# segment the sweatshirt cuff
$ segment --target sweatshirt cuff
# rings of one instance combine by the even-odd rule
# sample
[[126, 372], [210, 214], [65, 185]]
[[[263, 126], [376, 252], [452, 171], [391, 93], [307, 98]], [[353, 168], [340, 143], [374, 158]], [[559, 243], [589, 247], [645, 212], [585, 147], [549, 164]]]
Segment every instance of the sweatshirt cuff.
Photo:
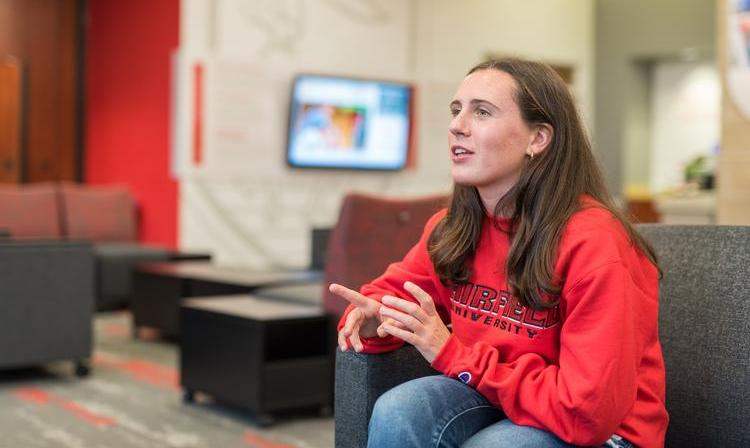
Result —
[[454, 360], [461, 358], [463, 353], [466, 348], [456, 337], [454, 334], [451, 334], [445, 344], [430, 365], [435, 369], [441, 372], [447, 376], [452, 376], [451, 368], [455, 365]]
[[462, 367], [461, 364], [465, 364], [466, 359], [470, 354], [471, 349], [460, 342], [458, 338], [452, 333], [446, 343], [431, 364], [432, 367], [449, 377], [458, 380], [471, 387], [476, 388], [480, 377], [473, 375], [472, 372]]
[[363, 353], [374, 354], [378, 354], [392, 351], [404, 344], [400, 339], [399, 339], [391, 335], [388, 335], [383, 338], [378, 337], [368, 338], [360, 337], [363, 347]]

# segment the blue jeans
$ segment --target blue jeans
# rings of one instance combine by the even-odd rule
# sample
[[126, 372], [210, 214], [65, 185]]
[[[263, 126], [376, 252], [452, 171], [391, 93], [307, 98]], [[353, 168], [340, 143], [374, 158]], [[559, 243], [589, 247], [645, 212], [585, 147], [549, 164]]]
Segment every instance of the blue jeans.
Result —
[[[440, 375], [416, 379], [400, 385], [383, 394], [376, 402], [369, 425], [368, 448], [441, 448], [456, 447], [473, 448], [574, 447], [549, 432], [536, 428], [516, 425], [506, 418], [502, 411], [493, 405], [475, 390], [461, 382], [445, 376]], [[619, 447], [630, 447], [633, 445], [614, 435], [604, 446]]]

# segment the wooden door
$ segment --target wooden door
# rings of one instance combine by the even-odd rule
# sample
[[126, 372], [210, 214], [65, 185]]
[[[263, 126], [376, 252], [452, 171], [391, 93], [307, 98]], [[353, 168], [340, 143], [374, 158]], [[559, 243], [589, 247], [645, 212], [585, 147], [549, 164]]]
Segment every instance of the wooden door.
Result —
[[[21, 130], [17, 146], [13, 131], [8, 131], [3, 120], [3, 138], [8, 138], [0, 155], [0, 180], [20, 182], [79, 180], [82, 153], [81, 126], [82, 84], [81, 79], [84, 0], [0, 0], [0, 62], [5, 54], [14, 55], [23, 64], [20, 97], [8, 89], [9, 98], [5, 100], [6, 92], [4, 77], [2, 99], [9, 102], [7, 113], [16, 116], [14, 101], [21, 101], [23, 107], [22, 122], [8, 124], [9, 129]], [[15, 154], [19, 144], [21, 152], [11, 170], [17, 170], [13, 175], [4, 167], [9, 153]], [[14, 75], [12, 71], [4, 75], [12, 84]]]

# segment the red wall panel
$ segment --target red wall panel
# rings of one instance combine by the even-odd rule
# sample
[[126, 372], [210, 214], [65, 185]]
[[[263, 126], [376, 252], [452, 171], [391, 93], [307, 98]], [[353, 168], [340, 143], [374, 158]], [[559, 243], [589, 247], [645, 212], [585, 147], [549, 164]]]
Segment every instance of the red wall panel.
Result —
[[170, 176], [170, 128], [171, 56], [179, 43], [179, 0], [134, 0], [130, 1], [88, 0], [89, 17], [86, 40], [86, 99], [85, 182], [92, 184], [125, 184], [129, 186], [140, 206], [141, 218], [139, 233], [143, 242], [177, 246], [178, 184]]

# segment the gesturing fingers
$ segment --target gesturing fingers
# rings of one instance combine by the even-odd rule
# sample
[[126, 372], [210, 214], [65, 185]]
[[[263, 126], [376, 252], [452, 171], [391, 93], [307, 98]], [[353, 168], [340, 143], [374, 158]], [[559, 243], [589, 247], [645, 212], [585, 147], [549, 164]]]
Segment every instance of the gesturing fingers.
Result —
[[355, 306], [363, 309], [370, 313], [374, 313], [379, 306], [377, 302], [363, 295], [358, 292], [338, 284], [332, 283], [329, 287], [329, 291], [334, 294], [343, 298]]
[[412, 316], [421, 322], [425, 322], [428, 316], [422, 308], [417, 304], [411, 301], [406, 300], [391, 296], [386, 295], [382, 297], [382, 303], [387, 306]]
[[404, 282], [404, 288], [415, 297], [420, 304], [421, 307], [428, 316], [433, 316], [437, 314], [434, 302], [431, 296], [422, 289], [417, 285], [411, 282]]
[[361, 320], [357, 320], [354, 324], [353, 331], [349, 337], [353, 347], [356, 352], [361, 352], [364, 347], [362, 342], [360, 338], [360, 329], [362, 322]]
[[338, 341], [341, 351], [347, 351], [347, 339], [352, 333], [355, 328], [355, 324], [361, 317], [360, 312], [355, 309], [350, 312], [346, 320], [344, 325], [341, 329], [338, 334]]
[[404, 328], [404, 324], [395, 320], [394, 319], [389, 317], [384, 317], [386, 318], [381, 319], [382, 321], [380, 326], [378, 326], [377, 331], [378, 336], [382, 338], [386, 337], [388, 335], [383, 328], [382, 324], [385, 323], [389, 323], [399, 328]]
[[[415, 332], [422, 328], [423, 326], [422, 322], [421, 322], [413, 316], [402, 312], [396, 309], [387, 307], [388, 306], [382, 306], [380, 309], [380, 314], [384, 316], [401, 323], [403, 327]], [[391, 320], [389, 324], [393, 325], [394, 324]]]
[[383, 322], [382, 326], [385, 332], [401, 339], [406, 342], [419, 348], [419, 338], [416, 334], [404, 329], [399, 328], [392, 324], [387, 322]]
[[343, 332], [339, 331], [338, 336], [338, 344], [341, 351], [346, 351], [347, 347], [346, 341], [346, 337], [344, 336]]

